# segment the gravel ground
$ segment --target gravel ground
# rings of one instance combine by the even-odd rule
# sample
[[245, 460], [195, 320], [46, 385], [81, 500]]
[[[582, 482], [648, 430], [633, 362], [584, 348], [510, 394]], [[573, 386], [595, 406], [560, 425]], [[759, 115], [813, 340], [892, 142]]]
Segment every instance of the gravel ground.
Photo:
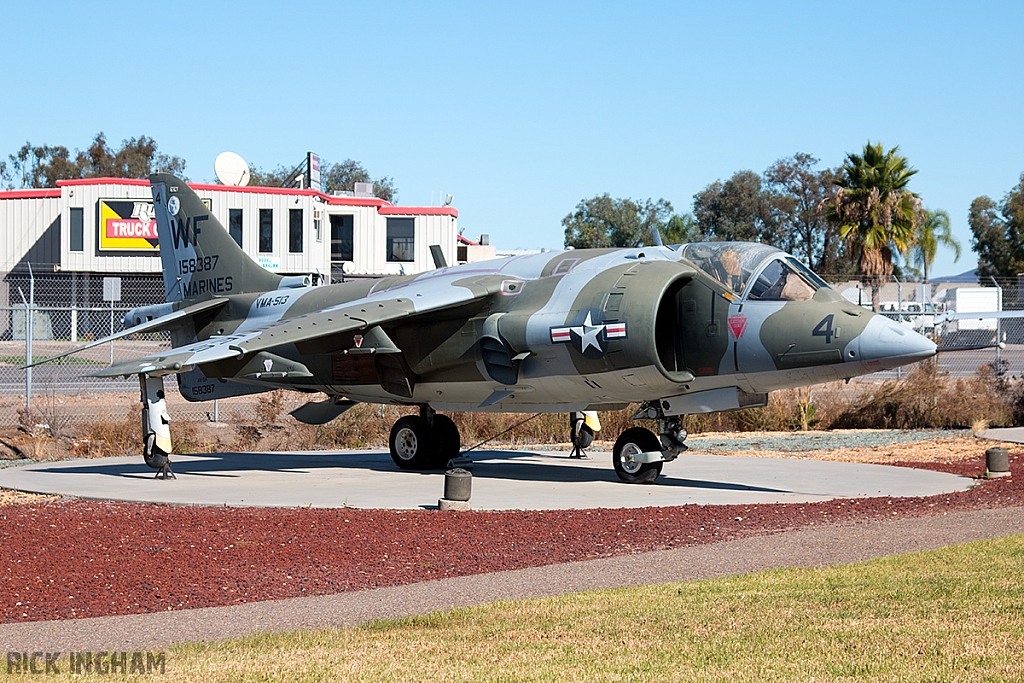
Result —
[[886, 447], [894, 444], [909, 443], [959, 437], [970, 434], [968, 430], [831, 430], [831, 431], [788, 433], [758, 433], [747, 435], [727, 435], [720, 434], [690, 437], [686, 444], [693, 450], [699, 452], [709, 452], [725, 451], [730, 452], [754, 450], [794, 453], [799, 452], [842, 449]]
[[13, 467], [23, 465], [31, 464], [37, 461], [30, 459], [16, 459], [8, 460], [0, 459], [0, 468]]
[[[1010, 456], [1014, 477], [983, 481], [970, 491], [925, 498], [837, 500], [805, 504], [508, 512], [387, 511], [352, 509], [239, 509], [162, 506], [67, 500], [0, 506], [0, 623], [144, 613], [356, 591], [437, 579], [691, 546], [840, 522], [926, 516], [966, 510], [1024, 505], [1024, 460], [1016, 452]], [[900, 463], [978, 477], [984, 472], [984, 461], [978, 457], [949, 463]], [[975, 454], [986, 445], [974, 441]]]

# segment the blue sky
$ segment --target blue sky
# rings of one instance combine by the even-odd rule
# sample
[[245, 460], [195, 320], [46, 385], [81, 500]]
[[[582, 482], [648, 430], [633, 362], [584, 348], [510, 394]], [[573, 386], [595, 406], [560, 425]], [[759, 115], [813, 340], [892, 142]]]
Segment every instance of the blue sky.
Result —
[[869, 140], [898, 146], [919, 171], [911, 186], [930, 208], [946, 208], [967, 252], [958, 264], [941, 251], [933, 273], [952, 274], [975, 266], [966, 217], [970, 201], [981, 194], [1000, 199], [1024, 173], [1024, 138], [1021, 134], [1024, 5], [1012, 2], [897, 2], [535, 3], [67, 3], [37, 2], [6, 6], [0, 29], [0, 153], [4, 158], [26, 141], [84, 148], [99, 130], [112, 142], [143, 134], [156, 138], [162, 152], [184, 157], [191, 180], [211, 180], [215, 155], [231, 149], [259, 167], [298, 164], [309, 149], [328, 161], [356, 158], [374, 175], [391, 175], [399, 188], [401, 204], [427, 205], [442, 191], [453, 194], [467, 236], [490, 233], [492, 244], [508, 247], [561, 247], [561, 220], [582, 199], [606, 192], [617, 197], [669, 199], [678, 211], [689, 210], [694, 192], [741, 169], [763, 172], [774, 160], [802, 150], [834, 166]]

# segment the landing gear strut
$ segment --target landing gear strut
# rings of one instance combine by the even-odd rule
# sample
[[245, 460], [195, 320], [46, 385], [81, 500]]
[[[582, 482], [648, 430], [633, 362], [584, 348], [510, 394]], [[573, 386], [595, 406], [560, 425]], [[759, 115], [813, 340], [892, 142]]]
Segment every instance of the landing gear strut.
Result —
[[570, 422], [570, 440], [573, 447], [569, 458], [587, 459], [588, 457], [584, 450], [593, 443], [594, 433], [593, 428], [587, 423], [590, 416], [583, 412], [574, 412], [569, 414]]
[[449, 461], [459, 457], [461, 443], [458, 428], [448, 416], [438, 414], [428, 406], [421, 406], [419, 416], [411, 415], [400, 418], [394, 425], [390, 433], [389, 448], [392, 459], [400, 468], [411, 470], [443, 469]]
[[143, 457], [149, 467], [158, 470], [156, 477], [161, 479], [176, 478], [171, 468], [169, 457], [172, 451], [169, 424], [169, 417], [166, 406], [162, 377], [155, 377], [144, 374], [139, 374], [142, 409]]
[[625, 431], [616, 442], [613, 451], [613, 463], [616, 473], [623, 482], [630, 483], [653, 483], [659, 475], [664, 463], [675, 459], [688, 448], [684, 443], [688, 432], [682, 427], [682, 416], [666, 416], [658, 401], [642, 403], [631, 419], [648, 419], [657, 421], [660, 438], [648, 429], [640, 427], [634, 427]]

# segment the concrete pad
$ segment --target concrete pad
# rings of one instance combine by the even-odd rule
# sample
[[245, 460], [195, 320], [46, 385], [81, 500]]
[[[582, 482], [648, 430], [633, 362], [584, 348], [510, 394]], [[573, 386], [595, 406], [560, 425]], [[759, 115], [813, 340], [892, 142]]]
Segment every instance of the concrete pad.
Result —
[[[610, 454], [594, 453], [589, 460], [570, 459], [567, 452], [494, 451], [475, 451], [471, 503], [473, 510], [620, 508], [698, 504], [741, 504], [820, 501], [836, 498], [888, 496], [897, 497], [926, 496], [964, 490], [972, 486], [972, 480], [941, 472], [857, 463], [686, 454], [666, 465], [655, 485], [621, 484], [613, 471]], [[349, 450], [282, 453], [228, 453], [172, 457], [176, 480], [157, 480], [139, 456], [40, 463], [0, 470], [0, 487], [85, 498], [192, 505], [394, 508], [435, 508], [444, 491], [444, 472], [411, 472], [398, 469], [386, 452]]]
[[1010, 428], [993, 428], [980, 431], [975, 434], [977, 438], [1002, 442], [1019, 443], [1024, 443], [1024, 427], [1012, 427]]

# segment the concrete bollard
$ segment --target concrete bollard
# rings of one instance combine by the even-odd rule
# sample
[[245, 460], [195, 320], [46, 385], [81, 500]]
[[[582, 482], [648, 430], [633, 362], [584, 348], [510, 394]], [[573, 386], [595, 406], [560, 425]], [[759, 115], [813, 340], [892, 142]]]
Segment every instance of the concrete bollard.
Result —
[[994, 447], [986, 450], [986, 474], [987, 478], [992, 478], [1010, 476], [1008, 460], [1008, 453], [1007, 449], [999, 447]]
[[443, 498], [439, 500], [439, 510], [470, 510], [470, 501], [472, 487], [472, 473], [462, 468], [454, 468], [446, 472]]

